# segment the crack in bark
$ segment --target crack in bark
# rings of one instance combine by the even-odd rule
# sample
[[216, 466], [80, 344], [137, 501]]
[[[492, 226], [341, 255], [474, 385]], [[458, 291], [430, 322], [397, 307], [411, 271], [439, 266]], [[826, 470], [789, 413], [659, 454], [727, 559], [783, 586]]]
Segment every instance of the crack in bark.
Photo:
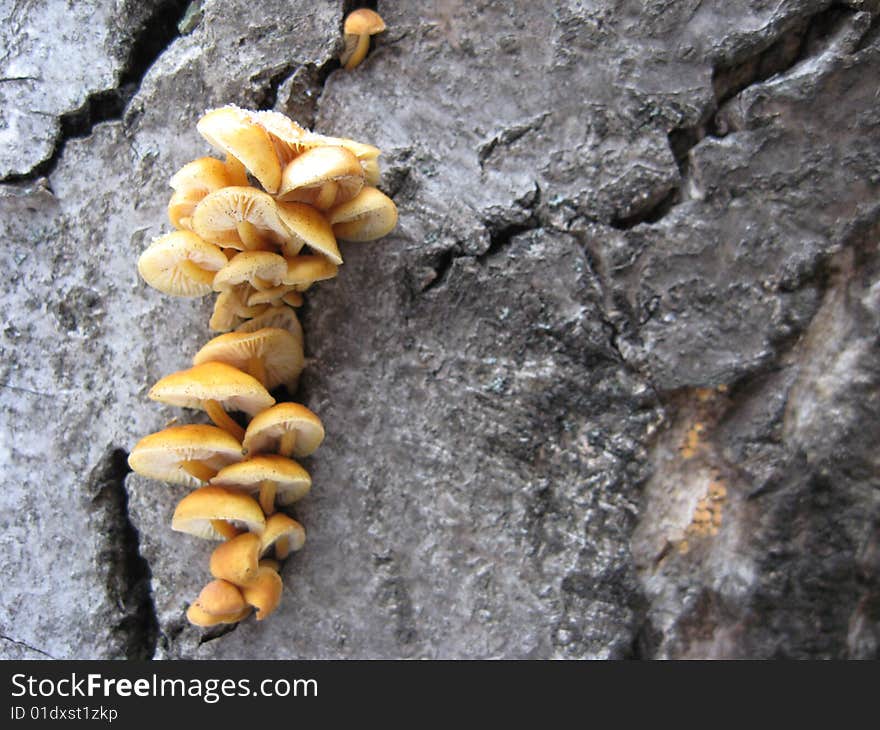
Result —
[[[688, 198], [687, 188], [691, 177], [690, 164], [690, 153], [705, 137], [722, 138], [735, 131], [719, 114], [725, 104], [751, 86], [762, 83], [772, 77], [786, 73], [807, 59], [821, 54], [826, 50], [828, 42], [857, 11], [845, 5], [833, 4], [820, 11], [794, 20], [761, 48], [735, 62], [715, 63], [712, 74], [713, 98], [696, 124], [678, 126], [668, 132], [668, 144], [679, 170], [680, 182], [660, 199], [638, 209], [628, 216], [612, 219], [608, 225], [619, 230], [628, 230], [643, 223], [656, 223], [663, 219], [673, 208]], [[875, 33], [876, 18], [863, 36], [862, 44]]]
[[120, 69], [116, 87], [92, 92], [79, 108], [62, 114], [59, 118], [59, 129], [51, 155], [26, 173], [10, 175], [0, 179], [4, 183], [11, 183], [31, 181], [50, 176], [58, 163], [68, 140], [87, 137], [98, 123], [121, 120], [130, 101], [137, 92], [146, 73], [160, 55], [180, 34], [177, 25], [184, 15], [189, 4], [188, 0], [165, 0], [156, 5], [152, 12], [133, 33], [126, 58]]
[[151, 659], [155, 652], [159, 631], [158, 618], [152, 594], [151, 573], [148, 563], [140, 553], [139, 533], [132, 523], [128, 511], [128, 495], [124, 482], [131, 470], [128, 465], [128, 454], [122, 449], [109, 447], [89, 478], [92, 496], [91, 508], [100, 513], [100, 528], [105, 539], [105, 546], [98, 558], [99, 564], [106, 567], [106, 589], [110, 601], [121, 609], [123, 616], [111, 630], [121, 638], [123, 656], [127, 659]]
[[57, 658], [47, 652], [42, 650], [27, 643], [26, 642], [14, 639], [4, 634], [0, 633], [0, 639], [19, 646], [23, 647], [28, 650], [54, 660]]

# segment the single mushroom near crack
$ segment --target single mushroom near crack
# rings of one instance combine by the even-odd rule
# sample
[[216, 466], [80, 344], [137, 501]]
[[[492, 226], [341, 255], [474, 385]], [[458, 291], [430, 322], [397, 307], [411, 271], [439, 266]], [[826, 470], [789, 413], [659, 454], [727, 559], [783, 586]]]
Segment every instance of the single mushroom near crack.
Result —
[[241, 443], [226, 431], [215, 426], [194, 424], [170, 427], [142, 438], [131, 451], [127, 462], [133, 471], [149, 478], [198, 488], [205, 484], [225, 466], [243, 459], [243, 448]]
[[190, 493], [179, 502], [172, 517], [172, 529], [205, 539], [214, 540], [230, 540], [240, 535], [240, 529], [246, 530], [248, 534], [253, 533], [259, 546], [261, 535], [265, 528], [265, 517], [258, 503], [251, 497], [245, 493], [213, 486], [204, 486]]
[[307, 471], [298, 463], [286, 457], [273, 454], [259, 454], [234, 466], [238, 467], [218, 472], [212, 480], [210, 484], [230, 489], [259, 494], [259, 504], [266, 515], [272, 515], [275, 510], [275, 502], [283, 506], [294, 503], [306, 495], [311, 487], [311, 479]]
[[386, 27], [382, 18], [373, 10], [366, 8], [360, 8], [351, 12], [346, 18], [344, 24], [344, 49], [340, 57], [340, 62], [346, 70], [351, 70], [358, 66], [368, 53], [370, 36], [384, 31]]
[[243, 439], [245, 430], [228, 415], [226, 409], [243, 412], [252, 416], [272, 406], [276, 401], [258, 380], [234, 367], [221, 362], [205, 362], [187, 370], [179, 371], [163, 378], [152, 387], [148, 394], [150, 399], [176, 406], [204, 410], [215, 424], [239, 441]]
[[148, 285], [164, 293], [175, 296], [188, 297], [203, 296], [210, 293], [216, 273], [227, 265], [227, 260], [220, 248], [204, 240], [194, 233], [187, 231], [176, 231], [155, 239], [139, 258], [137, 267], [141, 276]]
[[248, 454], [267, 452], [277, 452], [286, 457], [296, 456], [303, 457], [312, 454], [321, 444], [325, 435], [323, 426], [319, 418], [306, 407], [296, 403], [287, 402], [278, 404], [260, 413], [251, 420], [242, 443]]
[[248, 373], [262, 383], [267, 390], [271, 390], [283, 384], [294, 391], [304, 366], [304, 359], [301, 335], [297, 336], [287, 330], [278, 328], [264, 328], [251, 332], [233, 332], [218, 336], [206, 343], [193, 358], [193, 364], [198, 365], [208, 362], [222, 362]]

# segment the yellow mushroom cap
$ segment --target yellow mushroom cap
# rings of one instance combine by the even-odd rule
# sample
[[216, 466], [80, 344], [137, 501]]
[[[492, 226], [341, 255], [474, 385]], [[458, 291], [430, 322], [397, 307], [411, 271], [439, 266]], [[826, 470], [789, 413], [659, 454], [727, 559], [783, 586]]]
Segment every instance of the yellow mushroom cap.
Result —
[[[262, 481], [273, 481], [276, 485], [276, 498], [279, 504], [284, 505], [292, 504], [306, 495], [311, 487], [311, 478], [307, 471], [295, 461], [275, 454], [261, 454], [231, 466], [236, 468], [223, 469], [211, 480], [211, 484], [231, 489], [238, 489], [250, 493], [259, 492]], [[269, 518], [268, 526], [276, 515]]]
[[187, 231], [176, 231], [155, 239], [141, 255], [138, 261], [138, 270], [143, 279], [152, 287], [166, 294], [188, 297], [203, 296], [210, 293], [215, 273], [226, 265], [227, 261], [222, 251], [216, 246], [203, 240], [194, 233]]
[[371, 241], [386, 235], [396, 226], [398, 217], [396, 206], [391, 199], [374, 187], [364, 187], [356, 197], [330, 210], [328, 215], [334, 234], [341, 239], [349, 241]]
[[250, 361], [254, 358], [261, 360], [265, 376], [264, 386], [269, 390], [283, 384], [295, 383], [304, 366], [302, 343], [295, 335], [285, 329], [275, 328], [265, 328], [252, 332], [233, 332], [218, 336], [206, 343], [193, 359], [194, 366], [209, 362], [218, 362], [230, 365], [240, 370], [247, 370]]
[[225, 580], [217, 579], [205, 585], [193, 604], [205, 613], [213, 616], [236, 615], [248, 607], [238, 587], [232, 583]]
[[278, 254], [266, 251], [244, 251], [233, 257], [215, 276], [213, 283], [214, 291], [221, 292], [232, 287], [247, 283], [257, 289], [271, 288], [279, 285], [287, 271], [287, 264], [284, 257]]
[[[284, 169], [278, 195], [278, 200], [303, 202], [323, 209], [327, 209], [355, 197], [364, 185], [364, 171], [357, 157], [344, 147], [332, 146], [323, 146], [310, 149], [294, 159]], [[329, 197], [324, 193], [327, 189], [331, 190]]]
[[170, 185], [174, 191], [201, 191], [204, 195], [232, 184], [228, 169], [223, 161], [210, 157], [201, 157], [183, 166], [170, 180]]
[[262, 313], [238, 326], [236, 331], [243, 332], [251, 332], [266, 327], [285, 329], [295, 336], [298, 340], [303, 341], [303, 330], [295, 311], [287, 306], [274, 306], [267, 309]]
[[336, 240], [330, 225], [325, 217], [317, 210], [306, 204], [294, 202], [278, 202], [277, 207], [277, 212], [290, 235], [289, 239], [281, 243], [283, 251], [286, 256], [293, 256], [299, 253], [303, 245], [307, 245], [330, 259], [334, 264], [339, 265], [343, 262]]
[[246, 607], [237, 613], [217, 615], [213, 615], [206, 612], [194, 603], [188, 609], [186, 615], [190, 623], [202, 627], [209, 627], [221, 624], [237, 623], [247, 617], [252, 610], [250, 605], [246, 605]]
[[151, 399], [177, 406], [204, 410], [204, 402], [210, 400], [216, 401], [223, 405], [226, 410], [237, 410], [253, 415], [268, 408], [276, 402], [260, 382], [251, 376], [227, 364], [218, 362], [206, 362], [189, 369], [177, 372], [163, 378], [155, 384], [148, 394]]
[[250, 454], [276, 450], [282, 436], [287, 433], [296, 433], [296, 440], [293, 455], [300, 457], [307, 456], [315, 451], [324, 439], [324, 428], [319, 418], [307, 408], [297, 403], [281, 403], [260, 413], [252, 420], [247, 429], [243, 444]]
[[304, 255], [287, 259], [287, 270], [282, 280], [284, 284], [294, 286], [297, 291], [306, 291], [314, 282], [333, 278], [337, 276], [338, 267], [322, 256], [310, 256]]
[[[253, 532], [249, 532], [237, 536], [225, 542], [216, 548], [211, 555], [209, 567], [212, 575], [216, 578], [228, 581], [238, 586], [244, 585], [255, 579], [257, 575], [261, 545], [261, 537]], [[253, 501], [250, 497], [246, 498]]]
[[292, 552], [300, 550], [304, 546], [306, 538], [305, 530], [301, 524], [287, 515], [277, 511], [267, 519], [266, 526], [261, 539], [261, 554], [266, 554], [275, 544], [279, 539], [287, 537], [288, 541], [288, 550]]
[[198, 487], [203, 482], [184, 470], [180, 464], [190, 461], [199, 461], [216, 471], [231, 463], [239, 461], [243, 458], [242, 445], [226, 431], [215, 426], [191, 424], [171, 427], [147, 436], [140, 440], [129, 455], [128, 463], [132, 470], [144, 476], [158, 480]]
[[344, 33], [356, 35], [372, 35], [384, 31], [386, 28], [384, 21], [378, 13], [368, 8], [360, 8], [351, 12], [346, 18], [344, 24]]
[[257, 577], [250, 583], [242, 587], [242, 593], [246, 601], [257, 610], [256, 616], [257, 620], [262, 620], [272, 613], [279, 605], [283, 586], [279, 573], [267, 566], [260, 566], [258, 570]]
[[203, 198], [196, 207], [192, 215], [192, 230], [206, 240], [222, 246], [244, 250], [255, 247], [243, 240], [239, 229], [242, 224], [252, 226], [256, 235], [260, 240], [280, 245], [290, 240], [290, 234], [278, 212], [276, 203], [271, 196], [255, 188], [244, 186], [229, 186], [213, 192]]
[[280, 183], [281, 175], [281, 165], [276, 154], [274, 145], [265, 129], [254, 121], [247, 111], [231, 105], [209, 111], [197, 122], [197, 129], [211, 145], [241, 162], [269, 193], [275, 193]]
[[[243, 492], [228, 490], [214, 486], [205, 486], [192, 492], [182, 499], [176, 508], [172, 520], [172, 529], [206, 539], [223, 540], [224, 538], [213, 526], [213, 521], [225, 521], [244, 528], [250, 533], [262, 534], [265, 527], [265, 518], [259, 504], [251, 497]], [[217, 575], [212, 572], [215, 577], [229, 579], [224, 575]], [[241, 539], [241, 535], [232, 540]], [[258, 546], [261, 541], [257, 538]]]

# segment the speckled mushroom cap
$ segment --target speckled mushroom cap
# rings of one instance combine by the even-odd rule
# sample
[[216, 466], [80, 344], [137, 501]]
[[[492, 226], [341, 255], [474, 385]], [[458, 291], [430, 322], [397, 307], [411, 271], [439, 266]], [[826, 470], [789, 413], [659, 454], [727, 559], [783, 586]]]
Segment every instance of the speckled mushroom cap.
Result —
[[287, 550], [294, 552], [302, 549], [306, 540], [305, 530], [301, 524], [284, 513], [276, 512], [267, 519], [266, 526], [261, 538], [261, 555], [265, 555], [281, 538], [288, 538]]
[[295, 335], [286, 330], [278, 328], [266, 328], [251, 332], [233, 332], [218, 336], [206, 343], [193, 358], [194, 365], [210, 362], [221, 362], [247, 372], [251, 360], [256, 357], [261, 361], [265, 375], [264, 386], [270, 390], [280, 385], [295, 383], [304, 367], [304, 360], [302, 344]]
[[204, 410], [205, 401], [217, 401], [227, 410], [238, 410], [253, 416], [275, 404], [275, 400], [258, 380], [232, 366], [218, 362], [206, 362], [192, 368], [174, 373], [163, 378], [155, 384], [148, 394], [151, 399], [177, 406]]
[[176, 231], [155, 239], [141, 255], [138, 261], [138, 271], [147, 284], [164, 293], [176, 296], [192, 297], [203, 296], [211, 292], [215, 274], [227, 264], [227, 258], [218, 247], [205, 241], [190, 231]]
[[278, 202], [277, 211], [290, 236], [280, 244], [286, 257], [298, 255], [304, 244], [324, 255], [336, 265], [342, 264], [342, 258], [334, 235], [330, 225], [322, 213], [306, 204], [294, 202]]
[[[204, 239], [220, 246], [244, 250], [264, 248], [269, 244], [280, 245], [291, 240], [290, 233], [279, 215], [277, 205], [271, 196], [253, 187], [239, 186], [229, 186], [209, 194], [200, 201], [192, 215], [192, 230]], [[254, 235], [242, 238], [242, 226], [246, 226]]]
[[356, 156], [343, 147], [333, 146], [311, 148], [294, 159], [284, 169], [278, 195], [278, 200], [302, 202], [325, 210], [355, 197], [364, 185], [364, 171]]
[[306, 495], [311, 487], [311, 479], [307, 471], [295, 461], [275, 454], [260, 454], [230, 467], [238, 467], [222, 470], [211, 480], [211, 484], [231, 489], [236, 489], [251, 493], [259, 492], [261, 483], [265, 481], [273, 481], [276, 486], [276, 498], [279, 504], [284, 505], [292, 504]]
[[240, 324], [235, 330], [241, 332], [251, 332], [266, 327], [285, 329], [303, 342], [303, 330], [295, 311], [287, 306], [273, 306], [251, 319]]
[[324, 428], [319, 418], [306, 407], [296, 403], [281, 403], [258, 414], [248, 426], [243, 444], [250, 454], [277, 450], [282, 437], [287, 433], [296, 433], [296, 440], [292, 455], [300, 457], [307, 456], [315, 451], [324, 439]]
[[[215, 540], [224, 540], [223, 535], [217, 531], [212, 523], [216, 521], [225, 521], [256, 534], [258, 545], [265, 526], [265, 518], [259, 504], [251, 497], [245, 493], [213, 486], [206, 486], [198, 489], [185, 496], [177, 506], [172, 519], [172, 529], [206, 539]], [[214, 576], [220, 578], [226, 576]]]
[[258, 566], [257, 575], [252, 582], [242, 586], [242, 593], [247, 603], [257, 609], [256, 617], [258, 621], [262, 620], [272, 613], [279, 606], [283, 587], [281, 579], [278, 573], [268, 566]]
[[295, 287], [295, 291], [306, 291], [314, 282], [331, 279], [338, 275], [338, 267], [322, 256], [313, 256], [304, 255], [287, 258], [287, 270], [282, 280], [283, 284]]
[[215, 579], [206, 585], [199, 594], [193, 604], [206, 614], [213, 616], [227, 616], [239, 614], [248, 607], [238, 587], [229, 581]]
[[[253, 532], [249, 532], [234, 537], [216, 548], [213, 552], [210, 559], [210, 573], [216, 578], [228, 581], [238, 586], [242, 586], [253, 580], [257, 575], [262, 542], [260, 535]], [[253, 501], [250, 497], [246, 498]]]
[[220, 292], [242, 284], [248, 284], [257, 289], [266, 289], [278, 286], [287, 272], [287, 263], [284, 257], [278, 254], [266, 251], [244, 251], [233, 257], [215, 276], [213, 282], [214, 291]]
[[277, 192], [281, 176], [281, 165], [276, 154], [274, 145], [265, 129], [254, 121], [250, 112], [231, 105], [209, 111], [197, 122], [197, 129], [212, 146], [232, 156], [241, 162], [269, 193]]
[[396, 206], [391, 199], [374, 187], [364, 187], [356, 197], [330, 210], [328, 215], [334, 234], [340, 239], [359, 242], [375, 240], [387, 234], [396, 226], [398, 217]]
[[215, 426], [191, 424], [171, 427], [145, 437], [139, 441], [129, 455], [128, 463], [133, 471], [153, 479], [196, 487], [201, 486], [203, 482], [185, 471], [181, 465], [190, 461], [202, 462], [213, 470], [218, 471], [228, 464], [239, 461], [243, 458], [242, 445], [226, 431]]

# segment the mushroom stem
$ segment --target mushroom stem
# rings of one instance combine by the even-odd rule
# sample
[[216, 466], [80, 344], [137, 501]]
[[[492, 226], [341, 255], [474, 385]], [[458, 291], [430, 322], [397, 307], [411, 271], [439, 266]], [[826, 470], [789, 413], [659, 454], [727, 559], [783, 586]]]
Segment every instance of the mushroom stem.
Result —
[[216, 475], [217, 471], [213, 469], [205, 463], [195, 460], [181, 462], [180, 467], [187, 473], [199, 480], [206, 483]]
[[228, 540], [240, 535], [239, 530], [226, 520], [215, 519], [210, 521], [212, 526], [222, 537]]
[[297, 431], [294, 430], [285, 432], [281, 437], [278, 449], [280, 454], [288, 458], [292, 456], [296, 443], [297, 435]]
[[204, 400], [204, 408], [208, 415], [215, 424], [226, 431], [240, 442], [244, 439], [245, 430], [234, 421], [226, 412], [220, 403], [214, 399]]
[[266, 378], [265, 365], [262, 358], [258, 357], [252, 357], [248, 359], [247, 368], [247, 372], [264, 386], [266, 385]]
[[278, 538], [275, 544], [275, 555], [278, 560], [285, 560], [289, 554], [289, 538], [285, 536]]
[[267, 248], [265, 242], [254, 225], [248, 221], [243, 221], [236, 224], [236, 229], [239, 237], [247, 250], [263, 250]]
[[338, 184], [332, 181], [328, 181], [321, 186], [318, 194], [315, 199], [314, 205], [318, 208], [324, 210], [328, 209], [334, 205], [338, 191]]
[[265, 515], [270, 515], [275, 511], [274, 502], [276, 493], [277, 483], [271, 480], [266, 480], [260, 483], [259, 503]]
[[351, 55], [344, 64], [344, 68], [347, 70], [351, 70], [357, 66], [366, 56], [369, 46], [369, 34], [365, 33], [357, 36], [357, 44]]
[[211, 286], [213, 282], [216, 272], [207, 270], [201, 268], [192, 261], [187, 259], [179, 263], [179, 269], [189, 278], [201, 284]]

